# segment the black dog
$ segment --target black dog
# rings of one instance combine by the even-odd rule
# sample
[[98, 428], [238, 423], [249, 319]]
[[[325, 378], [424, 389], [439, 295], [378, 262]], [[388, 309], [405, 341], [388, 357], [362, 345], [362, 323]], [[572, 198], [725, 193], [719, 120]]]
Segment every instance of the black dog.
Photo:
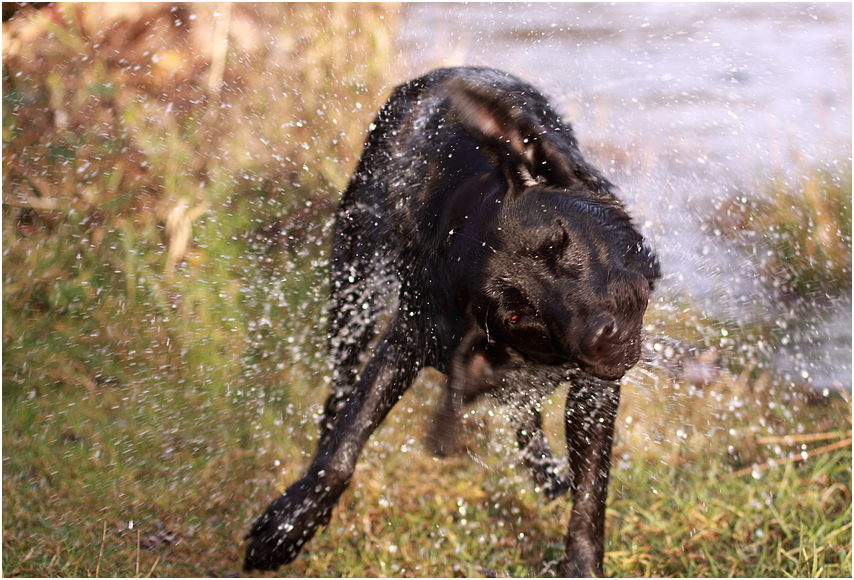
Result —
[[[271, 569], [291, 561], [329, 517], [350, 480], [362, 447], [423, 366], [432, 366], [451, 376], [428, 442], [434, 452], [452, 452], [461, 406], [488, 392], [511, 407], [522, 455], [536, 482], [552, 497], [571, 490], [573, 501], [563, 572], [568, 576], [602, 575], [605, 508], [614, 422], [619, 400], [619, 380], [640, 358], [642, 320], [653, 284], [659, 275], [658, 263], [603, 177], [583, 160], [570, 127], [563, 123], [538, 91], [513, 76], [489, 68], [440, 68], [397, 88], [374, 122], [360, 162], [336, 216], [332, 263], [332, 306], [328, 339], [335, 366], [332, 391], [325, 406], [317, 455], [304, 476], [273, 502], [252, 527], [245, 565], [247, 569]], [[562, 462], [554, 458], [543, 433], [539, 408], [543, 398], [566, 380], [571, 381], [565, 415], [570, 474], [563, 475]], [[361, 372], [362, 358], [385, 308], [392, 308], [391, 319]]]

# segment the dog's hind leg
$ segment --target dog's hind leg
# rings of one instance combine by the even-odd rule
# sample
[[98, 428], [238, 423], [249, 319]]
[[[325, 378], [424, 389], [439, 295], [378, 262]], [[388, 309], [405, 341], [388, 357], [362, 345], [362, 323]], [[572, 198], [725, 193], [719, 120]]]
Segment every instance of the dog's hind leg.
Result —
[[543, 429], [541, 413], [538, 408], [531, 406], [517, 411], [513, 417], [517, 441], [524, 462], [530, 472], [535, 483], [540, 486], [549, 499], [554, 499], [566, 493], [570, 487], [570, 482], [566, 463], [554, 456]]

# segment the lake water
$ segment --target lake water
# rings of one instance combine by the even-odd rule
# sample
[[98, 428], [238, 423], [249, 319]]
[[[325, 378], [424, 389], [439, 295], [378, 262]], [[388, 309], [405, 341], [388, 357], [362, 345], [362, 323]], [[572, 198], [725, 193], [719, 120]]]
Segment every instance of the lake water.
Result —
[[[751, 195], [751, 186], [775, 172], [796, 183], [807, 171], [850, 159], [852, 131], [852, 9], [850, 4], [599, 4], [575, 3], [567, 4], [409, 4], [404, 7], [400, 37], [402, 68], [418, 74], [438, 66], [469, 64], [498, 67], [530, 81], [548, 95], [567, 121], [573, 123], [584, 153], [620, 187], [620, 194], [659, 253], [665, 273], [658, 301], [687, 296], [712, 317], [743, 323], [759, 320], [782, 322], [791, 316], [760, 283], [755, 262], [707, 232], [701, 217], [718, 200]], [[836, 381], [851, 389], [851, 295], [831, 300], [793, 333], [776, 357], [778, 366], [825, 389]]]

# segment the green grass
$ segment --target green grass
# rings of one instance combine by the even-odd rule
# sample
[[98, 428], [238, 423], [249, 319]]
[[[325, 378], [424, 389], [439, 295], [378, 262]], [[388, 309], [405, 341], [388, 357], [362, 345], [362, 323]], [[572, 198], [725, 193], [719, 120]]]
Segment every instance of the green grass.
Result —
[[850, 539], [851, 535], [849, 471], [839, 467], [850, 460], [850, 449], [831, 453], [806, 467], [795, 467], [790, 463], [776, 470], [761, 474], [759, 483], [748, 474], [739, 482], [708, 478], [687, 477], [677, 471], [649, 482], [655, 491], [652, 496], [625, 488], [611, 503], [611, 535], [610, 570], [617, 575], [636, 576], [719, 577], [743, 576], [762, 577], [846, 576], [851, 566]]
[[[56, 388], [45, 394], [4, 399], [4, 574], [32, 576], [192, 576], [238, 572], [248, 526], [272, 498], [301, 473], [313, 449], [315, 415], [324, 397], [312, 368], [291, 375], [288, 401], [264, 401], [239, 393], [221, 393], [205, 384], [161, 385], [161, 376], [142, 376], [135, 384]], [[609, 506], [606, 570], [614, 576], [850, 576], [851, 570], [850, 406], [841, 396], [815, 397], [793, 394], [784, 407], [766, 379], [726, 376], [701, 391], [645, 368], [634, 372], [626, 383], [618, 426]], [[467, 418], [469, 454], [444, 460], [433, 459], [420, 445], [430, 411], [438, 398], [437, 373], [430, 373], [406, 395], [371, 441], [330, 524], [282, 574], [292, 576], [431, 576], [482, 575], [487, 571], [520, 576], [549, 574], [560, 555], [569, 509], [566, 499], [549, 502], [533, 491], [514, 454], [512, 438], [500, 413], [486, 402]], [[548, 407], [547, 421], [559, 447], [560, 392]], [[148, 550], [143, 547], [164, 530], [177, 533], [177, 542]], [[814, 433], [826, 433], [826, 440], [808, 441]], [[839, 449], [821, 448], [848, 439]], [[821, 450], [803, 461], [801, 452]]]
[[[40, 13], [12, 24], [3, 68], [3, 576], [193, 576], [234, 574], [240, 570], [249, 525], [302, 471], [311, 457], [328, 376], [322, 337], [329, 213], [356, 160], [370, 118], [402, 71], [391, 71], [394, 11], [386, 7], [298, 5], [230, 8], [288, 50], [249, 52], [235, 26], [219, 78], [215, 66], [192, 66], [171, 32], [144, 50], [127, 43], [125, 58], [157, 52], [146, 76], [95, 47], [101, 33], [84, 7], [60, 5], [56, 21]], [[609, 506], [606, 571], [615, 576], [851, 576], [851, 405], [841, 393], [819, 394], [776, 378], [744, 351], [764, 335], [761, 331], [720, 325], [691, 315], [692, 309], [658, 307], [648, 314], [650, 335], [675, 336], [726, 358], [713, 382], [696, 388], [676, 372], [645, 362], [627, 378], [619, 417]], [[426, 371], [371, 440], [331, 521], [281, 576], [416, 576], [551, 575], [556, 568], [570, 510], [566, 498], [549, 502], [532, 489], [501, 412], [484, 401], [466, 418], [468, 454], [439, 461], [426, 453], [420, 442], [440, 393], [441, 375]], [[546, 425], [560, 449], [562, 390], [549, 401]], [[213, 6], [196, 5], [198, 19], [212, 18]]]
[[[626, 471], [617, 471], [612, 479], [610, 569], [614, 575], [700, 577], [716, 576], [801, 577], [847, 575], [851, 568], [851, 455], [850, 404], [846, 395], [823, 397], [790, 385], [773, 383], [766, 372], [753, 381], [747, 369], [737, 377], [725, 372], [716, 382], [699, 389], [674, 382], [650, 397], [672, 398], [665, 411], [669, 418], [651, 430], [647, 421], [635, 421], [625, 428], [615, 455], [617, 466], [622, 458]], [[661, 401], [648, 408], [632, 409], [633, 401], [623, 408], [624, 415], [650, 418]], [[637, 457], [630, 451], [647, 444], [647, 452]]]

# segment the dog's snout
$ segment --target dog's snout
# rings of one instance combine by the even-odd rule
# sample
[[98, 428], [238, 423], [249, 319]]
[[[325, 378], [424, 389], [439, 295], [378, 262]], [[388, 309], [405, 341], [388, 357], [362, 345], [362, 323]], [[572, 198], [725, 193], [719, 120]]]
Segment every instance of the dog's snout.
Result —
[[589, 321], [584, 340], [582, 345], [582, 349], [587, 356], [596, 359], [609, 358], [620, 352], [623, 342], [619, 326], [615, 318], [609, 314], [599, 314]]

